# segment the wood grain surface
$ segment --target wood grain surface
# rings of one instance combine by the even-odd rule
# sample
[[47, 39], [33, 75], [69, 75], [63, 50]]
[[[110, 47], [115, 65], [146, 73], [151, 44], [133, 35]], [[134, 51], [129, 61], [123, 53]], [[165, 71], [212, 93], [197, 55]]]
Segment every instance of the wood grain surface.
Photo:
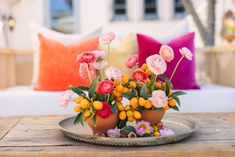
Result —
[[125, 157], [136, 157], [143, 156], [147, 157], [154, 156], [159, 156], [163, 157], [168, 156], [174, 157], [178, 156], [182, 157], [203, 156], [211, 157], [220, 156], [228, 156], [235, 157], [235, 113], [180, 113], [179, 115], [191, 118], [199, 123], [200, 129], [190, 138], [181, 142], [167, 145], [148, 147], [113, 147], [94, 145], [78, 142], [65, 137], [61, 131], [59, 130], [57, 125], [59, 121], [66, 116], [38, 116], [16, 117], [0, 117], [0, 157], [28, 157], [32, 156], [41, 157], [73, 157], [77, 156], [92, 157], [110, 157], [108, 156], [116, 157], [120, 156]]

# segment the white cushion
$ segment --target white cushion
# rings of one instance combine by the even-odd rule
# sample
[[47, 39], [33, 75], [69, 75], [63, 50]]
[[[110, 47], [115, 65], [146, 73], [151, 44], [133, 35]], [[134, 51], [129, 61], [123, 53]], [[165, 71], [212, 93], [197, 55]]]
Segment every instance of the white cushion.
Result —
[[39, 69], [39, 48], [40, 44], [37, 36], [39, 32], [40, 33], [46, 37], [52, 39], [56, 40], [66, 45], [74, 44], [79, 42], [80, 41], [91, 37], [100, 35], [102, 31], [102, 27], [100, 26], [99, 26], [83, 34], [66, 34], [54, 31], [47, 28], [43, 26], [39, 25], [38, 25], [35, 23], [30, 22], [29, 24], [30, 36], [33, 53], [33, 57], [34, 63], [33, 74], [32, 83], [34, 86], [37, 81]]
[[[0, 92], [0, 103], [1, 101], [0, 108], [1, 108], [0, 112], [0, 116], [19, 115], [39, 115], [60, 114], [74, 114], [73, 109], [73, 105], [70, 105], [66, 108], [60, 107], [58, 104], [58, 100], [60, 96], [61, 92], [45, 92], [33, 91], [31, 87], [24, 86], [26, 87], [16, 87], [1, 91]], [[202, 90], [189, 90], [185, 91], [187, 94], [181, 97], [181, 105], [180, 112], [235, 112], [235, 105], [234, 101], [235, 89], [233, 88], [227, 87], [208, 84], [202, 85]], [[173, 110], [169, 110], [168, 112], [173, 112]]]

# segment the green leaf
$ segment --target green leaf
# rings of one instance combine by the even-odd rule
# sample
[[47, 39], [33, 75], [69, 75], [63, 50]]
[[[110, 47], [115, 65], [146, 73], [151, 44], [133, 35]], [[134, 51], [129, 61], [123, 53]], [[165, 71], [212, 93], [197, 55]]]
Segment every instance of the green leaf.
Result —
[[179, 111], [179, 108], [176, 106], [175, 106], [171, 107], [171, 108], [177, 111]]
[[90, 105], [90, 111], [93, 113], [95, 113], [96, 110], [94, 109], [93, 105]]
[[111, 101], [111, 102], [115, 100], [115, 96], [113, 95], [111, 95], [109, 101]]
[[157, 76], [159, 76], [159, 77], [168, 82], [170, 82], [170, 80], [163, 74]]
[[117, 106], [115, 102], [112, 106], [111, 104], [112, 113], [117, 113]]
[[120, 129], [121, 129], [126, 126], [127, 121], [125, 120], [121, 120], [118, 125], [117, 128]]
[[135, 128], [132, 126], [126, 126], [121, 129], [122, 130], [126, 130], [130, 132], [135, 132]]
[[81, 90], [77, 87], [75, 87], [71, 86], [70, 89], [75, 93], [82, 96], [86, 96], [86, 94]]
[[132, 87], [131, 93], [133, 96], [133, 97], [137, 96], [137, 93], [134, 87]]
[[147, 92], [147, 86], [145, 85], [144, 84], [140, 91], [140, 97], [142, 97], [146, 99], [148, 98], [146, 98]]
[[157, 76], [154, 74], [151, 76], [150, 83], [150, 88], [152, 92], [154, 89]]
[[121, 95], [125, 98], [130, 99], [134, 97], [132, 94], [133, 93], [126, 92], [125, 93], [121, 93]]
[[96, 116], [95, 114], [93, 118], [93, 123], [96, 128], [97, 123]]
[[182, 91], [177, 91], [173, 92], [173, 95], [180, 96], [181, 95], [185, 95], [186, 93]]
[[152, 135], [150, 134], [146, 134], [148, 133], [145, 134], [141, 137], [152, 137]]
[[171, 96], [177, 103], [179, 107], [181, 106], [180, 101], [180, 99], [178, 98], [179, 97], [173, 94]]
[[145, 109], [143, 106], [138, 106], [137, 109], [140, 113], [141, 112]]
[[76, 87], [79, 88], [81, 90], [88, 91], [89, 89], [89, 87], [81, 86]]
[[153, 107], [152, 109], [155, 110], [162, 110], [162, 107], [160, 108]]
[[92, 98], [95, 92], [96, 87], [98, 80], [98, 78], [94, 79], [88, 91], [90, 99], [91, 98]]
[[80, 114], [79, 112], [74, 121], [74, 124], [81, 123], [83, 127], [84, 125], [82, 117], [83, 116], [81, 111]]
[[167, 97], [169, 95], [170, 89], [168, 82], [165, 82], [166, 86], [166, 91], [165, 92]]

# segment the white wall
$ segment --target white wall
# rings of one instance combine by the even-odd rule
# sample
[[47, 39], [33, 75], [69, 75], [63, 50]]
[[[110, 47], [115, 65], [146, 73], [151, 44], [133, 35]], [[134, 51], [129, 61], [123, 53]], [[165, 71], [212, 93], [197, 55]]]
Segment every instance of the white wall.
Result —
[[[129, 21], [111, 21], [112, 17], [112, 0], [77, 0], [79, 3], [78, 8], [78, 12], [79, 18], [77, 18], [80, 32], [85, 32], [90, 30], [98, 25], [103, 25], [105, 29], [116, 32], [122, 34], [129, 32], [139, 32], [149, 34], [155, 37], [162, 37], [164, 33], [169, 31], [180, 23], [181, 23], [181, 20], [171, 20], [173, 16], [173, 0], [159, 0], [158, 6], [159, 14], [159, 20], [149, 21], [143, 20], [143, 0], [128, 0], [128, 10], [127, 12], [129, 17]], [[47, 0], [21, 0], [16, 4], [10, 8], [7, 4], [8, 0], [2, 1], [0, 3], [0, 10], [4, 13], [11, 13], [16, 20], [16, 26], [13, 32], [8, 33], [10, 44], [9, 46], [15, 48], [30, 48], [29, 32], [27, 26], [27, 24], [30, 20], [42, 25], [45, 24], [45, 18], [44, 13], [46, 9], [43, 2]], [[221, 29], [221, 18], [223, 11], [223, 0], [217, 0], [218, 3], [216, 12], [217, 16], [217, 24], [216, 32], [218, 36]], [[192, 0], [196, 6], [200, 6], [205, 0]], [[205, 15], [205, 9], [203, 13], [200, 17], [205, 22]], [[196, 30], [195, 24], [194, 26], [192, 21], [191, 21], [192, 30]], [[226, 6], [231, 6], [230, 0], [226, 0], [228, 5]], [[199, 45], [201, 39], [199, 37], [196, 43]], [[221, 39], [217, 38], [217, 43], [221, 43]], [[1, 47], [1, 40], [0, 45]]]

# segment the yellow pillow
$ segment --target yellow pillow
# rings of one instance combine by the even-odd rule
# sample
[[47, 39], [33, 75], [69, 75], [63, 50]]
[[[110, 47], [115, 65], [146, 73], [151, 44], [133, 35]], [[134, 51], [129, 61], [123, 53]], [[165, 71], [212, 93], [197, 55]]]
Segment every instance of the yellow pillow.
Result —
[[[122, 73], [130, 75], [130, 74], [132, 70], [126, 68], [125, 65], [126, 60], [132, 55], [137, 53], [138, 51], [136, 36], [132, 33], [130, 33], [122, 39], [121, 40], [119, 44], [115, 47], [110, 49], [110, 65], [115, 67], [121, 70], [122, 72]], [[100, 44], [99, 46], [99, 50], [107, 50], [107, 46]]]

